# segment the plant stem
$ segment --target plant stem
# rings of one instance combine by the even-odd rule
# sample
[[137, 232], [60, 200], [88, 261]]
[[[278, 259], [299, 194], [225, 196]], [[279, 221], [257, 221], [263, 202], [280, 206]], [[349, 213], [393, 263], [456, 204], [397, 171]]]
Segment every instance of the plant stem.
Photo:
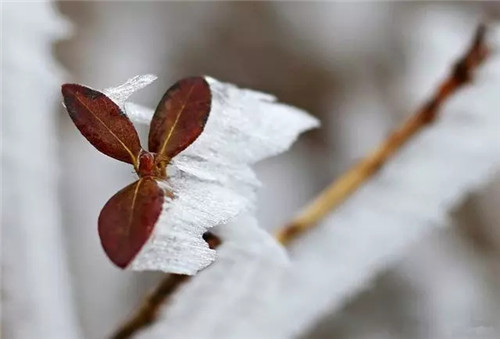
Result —
[[[471, 80], [473, 72], [487, 55], [487, 49], [484, 43], [485, 26], [481, 25], [477, 30], [474, 40], [467, 52], [455, 65], [451, 73], [438, 88], [433, 97], [414, 115], [407, 120], [397, 129], [374, 151], [335, 181], [315, 198], [311, 203], [288, 224], [279, 230], [275, 235], [277, 240], [284, 245], [288, 244], [306, 231], [312, 228], [335, 208], [348, 198], [351, 194], [378, 171], [387, 161], [390, 157], [412, 138], [415, 134], [434, 121], [437, 116], [439, 109], [449, 96]], [[188, 276], [170, 274], [165, 277], [154, 291], [146, 299], [135, 315], [122, 326], [111, 338], [116, 339], [123, 339], [128, 338], [136, 332], [154, 321], [158, 310], [168, 297], [174, 293], [177, 287], [188, 280]], [[216, 236], [207, 233], [206, 239], [212, 249], [217, 247], [221, 241]]]

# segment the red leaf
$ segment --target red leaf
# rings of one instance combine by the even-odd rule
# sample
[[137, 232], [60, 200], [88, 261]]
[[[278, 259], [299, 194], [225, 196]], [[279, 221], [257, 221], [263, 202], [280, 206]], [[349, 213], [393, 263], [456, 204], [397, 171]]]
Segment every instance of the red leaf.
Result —
[[159, 187], [158, 183], [151, 177], [145, 177], [126, 187], [114, 195], [106, 204], [101, 211], [98, 222], [98, 228], [102, 245], [106, 253], [113, 263], [124, 269], [133, 259], [148, 239], [161, 212], [165, 193], [163, 189]]
[[203, 130], [209, 115], [211, 104], [211, 94], [209, 85], [203, 77], [191, 77], [179, 81], [167, 90], [157, 107], [151, 123], [149, 134], [149, 151], [157, 153], [167, 161], [183, 150], [196, 140]]
[[102, 93], [80, 85], [74, 84], [66, 84], [62, 86], [62, 92], [66, 108], [69, 114], [76, 126], [87, 140], [100, 151], [105, 154], [116, 159], [132, 164], [137, 168], [137, 158], [141, 150], [139, 138], [133, 124], [114, 102]]

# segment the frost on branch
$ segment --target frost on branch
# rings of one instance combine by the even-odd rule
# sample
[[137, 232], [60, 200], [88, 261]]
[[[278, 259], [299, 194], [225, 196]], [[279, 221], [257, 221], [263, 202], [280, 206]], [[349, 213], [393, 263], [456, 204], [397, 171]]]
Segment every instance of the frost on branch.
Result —
[[[185, 274], [193, 274], [205, 267], [214, 260], [216, 255], [214, 250], [209, 249], [202, 236], [209, 228], [226, 223], [240, 214], [252, 210], [255, 198], [255, 191], [259, 184], [250, 165], [258, 161], [287, 150], [300, 133], [317, 126], [319, 122], [301, 110], [277, 102], [273, 96], [249, 90], [243, 90], [207, 77], [212, 95], [212, 108], [203, 132], [194, 143], [174, 158], [167, 169], [168, 179], [168, 189], [174, 193], [174, 199], [166, 198], [163, 209], [150, 238], [127, 268], [135, 270], [157, 270]], [[123, 108], [132, 121], [148, 124], [153, 114], [152, 110], [125, 101], [135, 89], [140, 89], [155, 79], [153, 75], [133, 77], [125, 84], [118, 87], [105, 90], [105, 93]], [[253, 223], [246, 227], [256, 227]], [[233, 227], [245, 227], [237, 225]]]
[[[161, 312], [158, 321], [137, 336], [142, 339], [151, 339], [174, 333], [179, 337], [234, 338], [283, 338], [298, 337], [325, 315], [340, 308], [348, 299], [364, 288], [377, 273], [387, 268], [396, 260], [416, 241], [445, 223], [448, 211], [459, 203], [469, 192], [477, 190], [487, 183], [500, 168], [500, 122], [498, 90], [500, 86], [500, 36], [497, 28], [494, 45], [490, 44], [492, 54], [474, 77], [474, 81], [456, 93], [443, 107], [438, 120], [417, 136], [405, 147], [372, 179], [317, 227], [297, 241], [291, 248], [291, 265], [288, 269], [274, 265], [268, 252], [247, 254], [245, 242], [227, 249], [228, 253], [194, 279], [183, 285]], [[231, 280], [226, 282], [219, 272], [226, 272]], [[212, 314], [225, 314], [219, 317], [211, 317]]]

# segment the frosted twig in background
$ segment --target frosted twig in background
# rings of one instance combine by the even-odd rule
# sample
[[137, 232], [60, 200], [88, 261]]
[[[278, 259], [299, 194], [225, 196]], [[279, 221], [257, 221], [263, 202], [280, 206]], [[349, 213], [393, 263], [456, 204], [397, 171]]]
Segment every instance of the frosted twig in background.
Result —
[[[231, 267], [238, 266], [243, 269], [249, 261], [258, 261], [259, 254], [244, 258], [245, 242], [235, 246], [229, 258], [223, 258], [181, 288], [161, 314], [158, 322], [141, 334], [139, 338], [156, 338], [171, 332], [188, 338], [198, 336], [224, 338], [251, 337], [290, 337], [302, 333], [326, 312], [337, 309], [344, 301], [362, 288], [376, 273], [390, 265], [409, 245], [443, 223], [450, 208], [457, 205], [466, 194], [487, 182], [500, 166], [500, 136], [498, 132], [500, 99], [497, 94], [500, 83], [500, 57], [495, 49], [492, 55], [474, 79], [474, 84], [463, 89], [442, 106], [442, 114], [436, 122], [418, 135], [375, 175], [373, 179], [360, 189], [333, 214], [291, 247], [293, 265], [286, 271], [269, 265], [269, 255], [262, 256], [262, 267], [232, 275], [234, 284], [221, 287], [219, 271], [230, 271]], [[459, 82], [467, 79], [474, 64], [466, 57], [466, 69], [456, 67], [452, 77]], [[499, 41], [498, 31], [493, 29], [490, 34], [497, 39], [489, 42], [488, 47], [497, 48]], [[225, 317], [211, 319], [207, 314], [217, 313], [224, 311]], [[220, 302], [226, 298], [240, 301], [228, 304]], [[445, 86], [440, 91], [455, 90], [456, 86]], [[261, 291], [273, 291], [264, 297]], [[208, 294], [211, 298], [200, 303]]]
[[[252, 210], [255, 203], [255, 192], [259, 183], [249, 165], [258, 161], [286, 150], [296, 139], [299, 134], [318, 125], [318, 121], [299, 109], [277, 103], [275, 98], [269, 95], [248, 90], [239, 89], [232, 85], [222, 83], [207, 77], [212, 97], [211, 111], [203, 133], [191, 145], [172, 160], [168, 168], [168, 189], [176, 198], [166, 198], [162, 212], [149, 239], [128, 267], [134, 270], [156, 270], [184, 274], [193, 274], [210, 264], [215, 258], [215, 251], [210, 249], [202, 236], [209, 228], [226, 223], [241, 213]], [[154, 80], [154, 76], [136, 76], [120, 87], [104, 90], [122, 107], [133, 91], [140, 88]], [[142, 122], [149, 121], [147, 111], [127, 110], [130, 106], [125, 105], [125, 111], [132, 120]], [[150, 110], [149, 117], [154, 114]]]
[[53, 41], [63, 36], [69, 29], [47, 1], [27, 4], [3, 3], [2, 47], [2, 81], [5, 86], [2, 90], [2, 183], [2, 308], [2, 333], [5, 338], [19, 339], [34, 338], [79, 338], [79, 329], [71, 294], [71, 287], [62, 234], [58, 194], [59, 167], [56, 120], [59, 109], [57, 103], [58, 87], [62, 79], [62, 71], [53, 61], [51, 52]]
[[436, 118], [443, 103], [458, 89], [471, 80], [472, 73], [485, 57], [487, 52], [484, 43], [485, 26], [479, 27], [473, 42], [465, 56], [456, 63], [451, 74], [441, 85], [433, 96], [416, 114], [412, 116], [399, 128], [392, 133], [378, 148], [329, 186], [299, 214], [295, 217], [291, 223], [278, 231], [277, 238], [284, 244], [288, 243], [296, 237], [311, 228], [335, 207], [342, 203], [345, 199], [370, 177], [379, 170], [382, 165], [403, 145], [425, 126], [433, 122]]

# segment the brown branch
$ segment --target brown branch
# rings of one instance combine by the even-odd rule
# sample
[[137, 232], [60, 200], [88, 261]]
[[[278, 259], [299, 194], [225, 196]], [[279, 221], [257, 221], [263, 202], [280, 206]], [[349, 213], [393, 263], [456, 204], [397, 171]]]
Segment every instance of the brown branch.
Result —
[[276, 237], [282, 244], [287, 244], [305, 231], [313, 227], [330, 212], [352, 194], [358, 187], [379, 170], [384, 163], [411, 138], [425, 126], [431, 123], [436, 117], [439, 109], [449, 96], [454, 93], [471, 79], [472, 73], [485, 57], [487, 53], [484, 43], [485, 28], [482, 24], [477, 30], [474, 40], [466, 54], [457, 62], [448, 78], [443, 82], [434, 95], [416, 114], [412, 116], [396, 130], [374, 151], [353, 167], [323, 191], [298, 215], [286, 226], [276, 232]]
[[[440, 108], [447, 98], [472, 79], [472, 73], [487, 55], [487, 49], [484, 43], [485, 28], [482, 24], [477, 30], [474, 40], [466, 53], [455, 65], [449, 76], [441, 85], [430, 100], [401, 126], [396, 130], [373, 152], [335, 181], [315, 198], [311, 203], [286, 226], [278, 230], [275, 238], [285, 246], [309, 229], [313, 227], [330, 212], [344, 201], [359, 187], [377, 172], [395, 152], [424, 127], [434, 121]], [[188, 280], [187, 276], [171, 274], [166, 276], [155, 290], [146, 299], [135, 315], [122, 326], [111, 338], [116, 339], [127, 339], [137, 331], [153, 322], [160, 307], [171, 294], [183, 283]], [[220, 239], [207, 232], [206, 240], [213, 249], [220, 244]]]

